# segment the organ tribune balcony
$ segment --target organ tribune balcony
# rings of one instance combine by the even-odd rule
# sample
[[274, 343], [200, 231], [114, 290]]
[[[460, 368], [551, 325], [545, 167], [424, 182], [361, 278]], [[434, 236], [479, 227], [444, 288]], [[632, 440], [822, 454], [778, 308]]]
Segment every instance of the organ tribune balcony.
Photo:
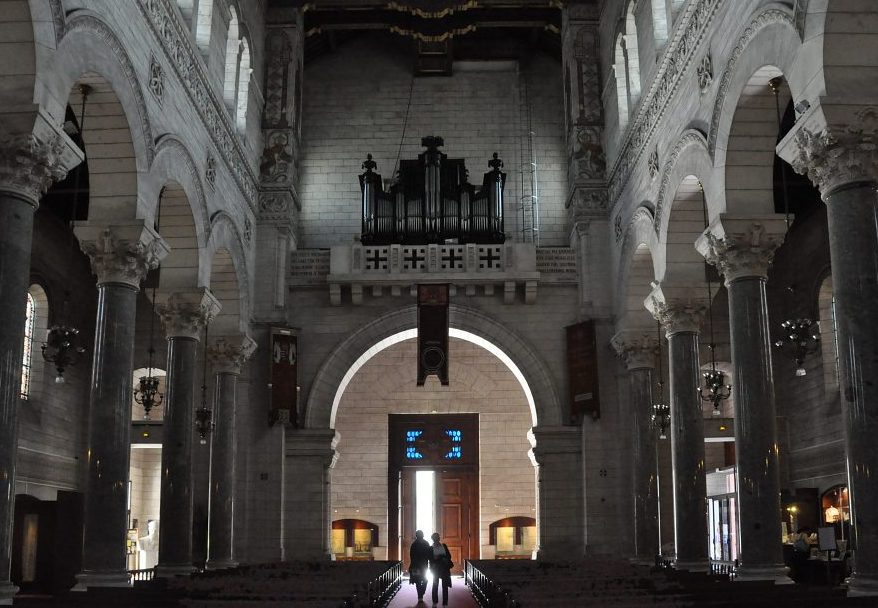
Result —
[[539, 277], [536, 247], [531, 243], [507, 242], [504, 231], [503, 194], [506, 177], [497, 154], [490, 160], [479, 189], [469, 183], [464, 159], [450, 159], [438, 149], [444, 144], [440, 137], [424, 137], [421, 144], [427, 149], [416, 159], [401, 161], [397, 179], [386, 189], [370, 154], [362, 166], [364, 172], [360, 175], [362, 231], [358, 242], [332, 247], [328, 278], [332, 305], [341, 305], [343, 291], [349, 290], [352, 303], [361, 304], [365, 291], [376, 297], [384, 294], [399, 295], [421, 283], [449, 283], [454, 294], [459, 288], [467, 295], [492, 295], [500, 289], [506, 303], [513, 303], [519, 293], [527, 304], [535, 302]]

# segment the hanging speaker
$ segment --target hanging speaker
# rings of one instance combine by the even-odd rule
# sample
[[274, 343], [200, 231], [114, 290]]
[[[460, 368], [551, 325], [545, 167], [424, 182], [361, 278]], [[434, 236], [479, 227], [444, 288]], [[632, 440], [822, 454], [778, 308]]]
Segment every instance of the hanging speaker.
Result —
[[423, 386], [427, 376], [434, 375], [438, 377], [442, 385], [448, 386], [448, 335], [449, 325], [448, 306], [449, 300], [447, 283], [442, 285], [418, 285], [418, 369], [417, 386]]

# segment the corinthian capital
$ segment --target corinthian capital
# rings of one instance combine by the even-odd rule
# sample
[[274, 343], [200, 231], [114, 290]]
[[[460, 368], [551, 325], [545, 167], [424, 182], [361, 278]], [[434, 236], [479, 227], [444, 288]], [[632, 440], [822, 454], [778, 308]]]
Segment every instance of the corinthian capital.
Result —
[[708, 308], [708, 302], [706, 296], [697, 294], [703, 290], [703, 286], [699, 285], [672, 287], [674, 288], [657, 285], [644, 302], [646, 307], [657, 321], [658, 320], [665, 330], [667, 337], [683, 332], [698, 333]]
[[241, 368], [256, 349], [256, 344], [253, 339], [245, 335], [216, 337], [208, 344], [207, 356], [213, 367], [215, 373], [229, 373], [237, 375], [241, 373]]
[[0, 187], [0, 191], [8, 192], [26, 199], [36, 207], [41, 197], [53, 183], [64, 179], [69, 171], [83, 161], [83, 154], [64, 132], [51, 124], [49, 117], [42, 112], [38, 111], [28, 115], [16, 115], [15, 121], [17, 126], [22, 123], [34, 125], [32, 130], [27, 132], [11, 132], [8, 125], [0, 123]]
[[148, 270], [156, 267], [169, 251], [168, 246], [155, 231], [141, 220], [136, 220], [126, 224], [103, 225], [92, 222], [78, 222], [74, 229], [82, 250], [89, 257], [93, 273], [97, 276], [97, 284], [114, 283], [123, 283], [138, 289]]
[[773, 215], [746, 217], [732, 217], [722, 213], [697, 240], [696, 247], [709, 263], [715, 266], [725, 278], [726, 285], [739, 278], [750, 277], [766, 278], [768, 270], [776, 250], [783, 242], [786, 230], [785, 218], [781, 215]]
[[637, 330], [622, 330], [611, 338], [611, 344], [618, 354], [625, 362], [628, 370], [641, 369], [651, 369], [655, 367], [656, 355], [658, 351], [658, 339], [656, 335]]
[[187, 290], [171, 291], [159, 291], [156, 295], [155, 308], [162, 321], [167, 338], [181, 337], [199, 339], [201, 330], [220, 312], [221, 305], [211, 292], [205, 288]]
[[793, 129], [777, 147], [778, 154], [788, 162], [797, 173], [805, 175], [819, 188], [824, 199], [835, 189], [846, 184], [866, 181], [878, 183], [878, 107], [861, 107], [854, 109], [848, 106], [818, 105], [805, 112]]

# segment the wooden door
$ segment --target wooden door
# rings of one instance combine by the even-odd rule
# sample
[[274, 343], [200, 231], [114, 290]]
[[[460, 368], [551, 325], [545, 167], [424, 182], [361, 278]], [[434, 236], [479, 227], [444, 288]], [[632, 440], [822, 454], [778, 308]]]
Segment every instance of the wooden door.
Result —
[[445, 470], [437, 474], [437, 500], [439, 529], [442, 540], [448, 547], [455, 566], [452, 572], [457, 573], [462, 572], [464, 560], [479, 556], [476, 548], [478, 536], [477, 512], [478, 512], [476, 475], [472, 471], [458, 470]]
[[414, 538], [415, 526], [415, 469], [405, 469], [400, 472], [399, 479], [399, 491], [400, 503], [398, 508], [399, 514], [399, 528], [400, 532], [399, 539], [399, 559], [409, 568], [409, 548]]

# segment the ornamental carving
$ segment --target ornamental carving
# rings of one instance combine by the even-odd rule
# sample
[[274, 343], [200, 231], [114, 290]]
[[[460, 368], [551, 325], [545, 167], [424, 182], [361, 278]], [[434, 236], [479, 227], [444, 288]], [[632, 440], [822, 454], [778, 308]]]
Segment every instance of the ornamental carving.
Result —
[[168, 253], [167, 245], [154, 232], [145, 230], [141, 227], [136, 228], [133, 235], [122, 235], [122, 230], [107, 226], [94, 237], [90, 238], [84, 229], [77, 228], [81, 249], [89, 258], [92, 270], [97, 278], [97, 284], [114, 283], [122, 283], [138, 288], [149, 270], [156, 268], [160, 262]]
[[266, 132], [266, 145], [263, 151], [260, 163], [260, 178], [263, 182], [272, 183], [283, 183], [292, 181], [293, 165], [293, 158], [291, 140], [291, 131], [286, 129]]
[[705, 301], [694, 298], [690, 299], [665, 299], [652, 295], [648, 298], [647, 307], [653, 316], [663, 327], [668, 337], [680, 332], [698, 333], [707, 311], [707, 305]]
[[618, 213], [614, 221], [614, 232], [616, 244], [620, 242], [623, 236], [622, 219], [622, 213]]
[[651, 180], [655, 179], [659, 173], [660, 168], [659, 163], [658, 150], [654, 149], [650, 156], [649, 156], [647, 165]]
[[726, 233], [722, 239], [710, 232], [705, 234], [706, 245], [705, 257], [709, 264], [714, 265], [725, 278], [726, 285], [736, 279], [746, 277], [767, 277], [768, 268], [772, 261], [776, 250], [783, 242], [783, 234], [769, 234], [761, 223], [753, 222], [745, 232], [733, 234]]
[[288, 35], [282, 28], [272, 28], [266, 38], [265, 47], [266, 56], [265, 65], [265, 104], [263, 114], [263, 128], [270, 129], [283, 129], [292, 127], [290, 118], [291, 112], [289, 105], [291, 81], [290, 74], [294, 56], [292, 44]]
[[68, 169], [65, 162], [67, 154], [67, 144], [60, 134], [55, 134], [42, 141], [32, 134], [33, 133], [12, 135], [4, 134], [0, 135], [0, 189], [21, 195], [36, 207], [41, 197], [54, 182], [63, 180], [67, 176]]
[[285, 197], [280, 194], [265, 193], [260, 197], [259, 208], [261, 212], [272, 214], [278, 214], [288, 212], [288, 205]]
[[580, 188], [575, 189], [569, 200], [568, 209], [571, 214], [574, 222], [596, 219], [606, 218], [608, 206], [608, 200], [606, 190], [602, 188]]
[[252, 223], [249, 217], [244, 217], [244, 222], [243, 237], [248, 246], [250, 244], [252, 237]]
[[659, 351], [658, 336], [645, 333], [621, 332], [612, 337], [611, 344], [616, 352], [625, 362], [628, 370], [641, 369], [653, 369], [656, 364], [656, 357]]
[[239, 337], [218, 337], [207, 346], [207, 357], [212, 366], [215, 373], [223, 373], [240, 374], [242, 366], [250, 357], [256, 349], [256, 342], [247, 336]]
[[160, 105], [161, 105], [165, 88], [164, 79], [164, 71], [162, 68], [160, 63], [152, 56], [151, 58], [149, 69], [148, 86], [149, 90]]
[[705, 54], [696, 71], [700, 91], [703, 95], [708, 89], [713, 81], [713, 75], [712, 60], [709, 52]]
[[162, 321], [167, 338], [179, 337], [199, 339], [201, 330], [216, 317], [222, 307], [212, 294], [206, 289], [189, 292], [174, 292], [162, 297], [162, 301], [154, 303], [156, 311]]
[[878, 108], [870, 107], [856, 113], [852, 124], [830, 131], [826, 130], [816, 133], [803, 126], [795, 136], [797, 152], [791, 162], [792, 167], [797, 173], [805, 175], [819, 188], [824, 198], [838, 186], [859, 181], [878, 181]]
[[606, 176], [606, 159], [600, 139], [601, 132], [599, 127], [589, 126], [576, 126], [574, 130], [572, 157], [575, 179], [580, 180], [603, 180]]
[[205, 165], [205, 180], [211, 188], [215, 188], [216, 176], [217, 176], [216, 161], [212, 154], [208, 154]]
[[644, 97], [637, 115], [632, 122], [611, 172], [611, 179], [609, 187], [611, 198], [615, 201], [627, 182], [640, 156], [646, 148], [671, 99], [675, 93], [720, 4], [720, 0], [694, 0], [686, 5], [685, 13], [681, 17], [681, 26], [670, 41], [649, 91]]

